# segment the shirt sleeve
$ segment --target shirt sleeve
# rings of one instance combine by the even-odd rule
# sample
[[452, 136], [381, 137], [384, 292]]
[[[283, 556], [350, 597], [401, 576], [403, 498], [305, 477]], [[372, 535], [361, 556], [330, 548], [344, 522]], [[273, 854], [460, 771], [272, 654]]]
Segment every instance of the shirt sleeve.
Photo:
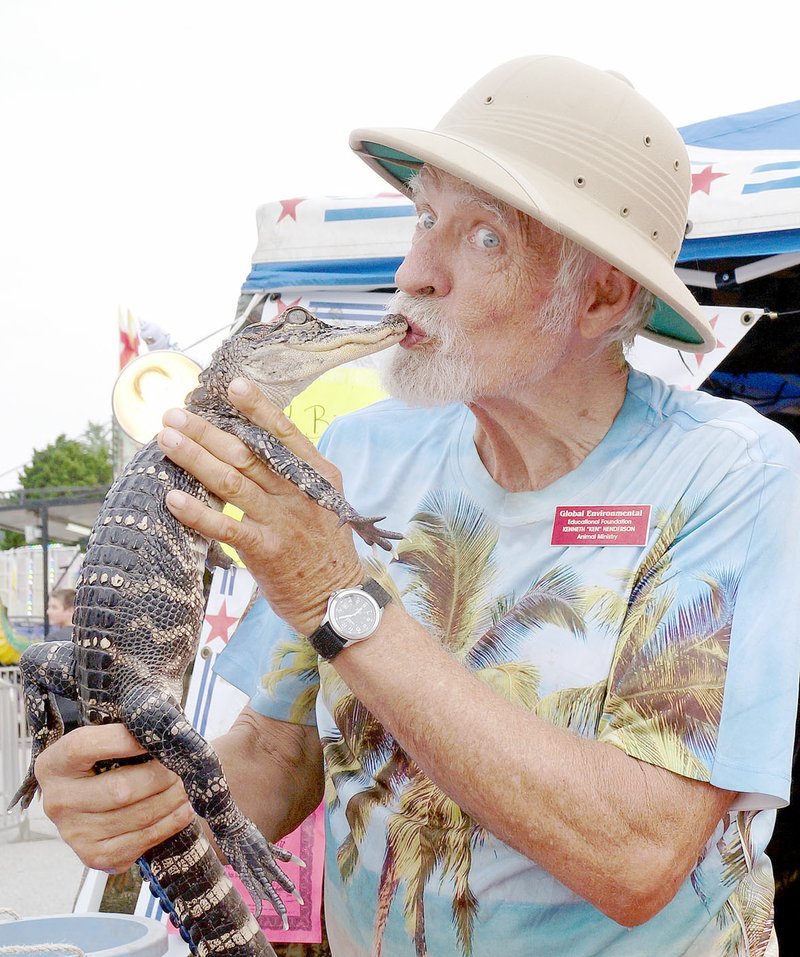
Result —
[[304, 638], [292, 632], [272, 610], [265, 600], [259, 597], [229, 643], [215, 661], [214, 671], [249, 696], [251, 707], [259, 713], [271, 718], [309, 725], [315, 725], [314, 708], [319, 681], [316, 654]]
[[788, 804], [798, 692], [800, 592], [795, 580], [800, 562], [800, 473], [794, 448], [789, 448], [788, 465], [766, 458], [758, 463], [749, 462], [725, 476], [699, 504], [684, 499], [672, 513], [659, 518], [660, 534], [638, 568], [631, 585], [627, 612], [615, 651], [598, 737], [636, 758], [740, 794], [736, 809], [779, 807]]

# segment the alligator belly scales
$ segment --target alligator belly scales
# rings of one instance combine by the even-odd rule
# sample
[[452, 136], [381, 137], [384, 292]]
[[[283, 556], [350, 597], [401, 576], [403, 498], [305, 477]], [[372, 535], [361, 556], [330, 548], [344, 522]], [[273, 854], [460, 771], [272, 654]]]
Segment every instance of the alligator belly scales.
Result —
[[[210, 543], [175, 520], [165, 505], [167, 491], [177, 488], [213, 505], [218, 505], [199, 482], [165, 458], [153, 441], [138, 452], [108, 492], [92, 532], [78, 582], [72, 642], [44, 642], [27, 648], [20, 662], [33, 745], [30, 770], [12, 802], [28, 807], [38, 788], [34, 772], [35, 757], [64, 733], [53, 693], [78, 699], [84, 724], [123, 723], [151, 757], [156, 758], [180, 776], [196, 813], [205, 820], [220, 848], [258, 905], [267, 898], [286, 922], [286, 909], [274, 886], [297, 893], [277, 862], [292, 860], [292, 855], [269, 843], [235, 805], [215, 751], [192, 726], [180, 705], [184, 672], [193, 659], [204, 614], [203, 578]], [[372, 326], [347, 328], [326, 325], [301, 308], [293, 308], [274, 324], [252, 324], [220, 346], [186, 407], [238, 436], [266, 463], [352, 527], [365, 541], [390, 548], [390, 540], [401, 536], [376, 528], [377, 518], [362, 518], [331, 485], [270, 435], [247, 422], [227, 403], [227, 386], [236, 375], [250, 378], [270, 400], [283, 407], [323, 371], [390, 346], [405, 335], [405, 321], [393, 315]], [[274, 954], [254, 917], [232, 885], [196, 818], [187, 828], [145, 853], [139, 863], [143, 875], [195, 954], [246, 957]]]

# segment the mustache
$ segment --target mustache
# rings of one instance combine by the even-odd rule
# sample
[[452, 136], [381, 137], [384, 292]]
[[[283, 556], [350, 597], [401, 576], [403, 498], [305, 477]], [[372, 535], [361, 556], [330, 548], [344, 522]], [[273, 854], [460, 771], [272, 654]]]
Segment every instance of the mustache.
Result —
[[398, 313], [402, 315], [415, 325], [419, 327], [432, 338], [443, 339], [449, 338], [448, 333], [452, 334], [452, 329], [445, 320], [442, 307], [438, 301], [430, 297], [410, 295], [401, 291], [396, 291], [387, 305], [387, 313]]

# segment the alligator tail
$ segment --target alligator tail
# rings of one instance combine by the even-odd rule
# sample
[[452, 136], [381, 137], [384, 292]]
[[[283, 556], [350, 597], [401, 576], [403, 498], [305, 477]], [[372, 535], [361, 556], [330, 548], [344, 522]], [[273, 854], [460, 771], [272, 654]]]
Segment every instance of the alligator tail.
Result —
[[275, 957], [275, 953], [252, 914], [235, 888], [196, 819], [180, 832], [145, 853], [138, 862], [142, 877], [149, 885], [151, 891], [196, 957]]

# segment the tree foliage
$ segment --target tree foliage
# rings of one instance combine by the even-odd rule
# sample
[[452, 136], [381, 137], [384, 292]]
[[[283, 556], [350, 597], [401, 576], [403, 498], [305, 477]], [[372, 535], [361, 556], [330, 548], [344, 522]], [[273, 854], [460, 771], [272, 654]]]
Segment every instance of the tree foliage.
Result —
[[[21, 472], [20, 485], [32, 497], [38, 497], [39, 490], [111, 484], [112, 478], [112, 456], [109, 427], [90, 421], [83, 435], [76, 439], [68, 439], [63, 433], [43, 449], [34, 450], [31, 461]], [[17, 547], [25, 544], [24, 536], [17, 532], [0, 530], [0, 550]], [[47, 497], [47, 492], [41, 491], [42, 497]]]
[[107, 429], [101, 425], [90, 422], [83, 436], [78, 439], [69, 439], [63, 434], [43, 449], [34, 451], [31, 462], [21, 472], [21, 486], [28, 491], [50, 488], [103, 485], [112, 482], [112, 458]]

